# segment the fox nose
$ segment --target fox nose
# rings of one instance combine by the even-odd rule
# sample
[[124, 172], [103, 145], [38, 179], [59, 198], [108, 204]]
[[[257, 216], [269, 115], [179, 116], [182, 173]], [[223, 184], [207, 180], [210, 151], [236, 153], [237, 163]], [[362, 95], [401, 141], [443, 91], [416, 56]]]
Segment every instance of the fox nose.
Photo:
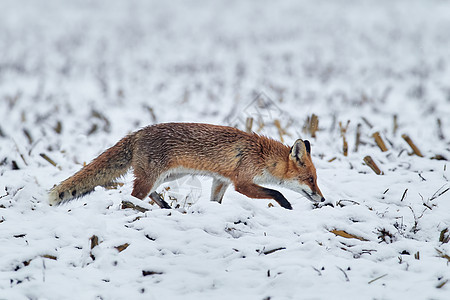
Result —
[[323, 196], [320, 201], [323, 202], [325, 202], [325, 198]]

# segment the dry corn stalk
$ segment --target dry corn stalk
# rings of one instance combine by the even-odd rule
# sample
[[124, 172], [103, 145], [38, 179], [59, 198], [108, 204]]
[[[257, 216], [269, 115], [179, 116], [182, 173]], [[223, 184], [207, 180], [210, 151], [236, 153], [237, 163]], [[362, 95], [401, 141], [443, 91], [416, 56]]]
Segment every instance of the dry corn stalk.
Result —
[[90, 238], [90, 247], [91, 251], [90, 252], [90, 256], [92, 260], [95, 260], [95, 257], [92, 252], [92, 249], [98, 245], [99, 244], [99, 240], [98, 236], [94, 235]]
[[57, 257], [53, 255], [47, 254], [43, 254], [45, 255], [41, 255], [41, 257], [53, 260], [57, 260]]
[[384, 274], [382, 275], [377, 277], [369, 281], [368, 284], [372, 284], [374, 282], [387, 276], [389, 274]]
[[448, 160], [445, 156], [438, 154], [434, 155], [436, 156], [431, 157], [431, 159], [436, 160]]
[[149, 210], [140, 206], [136, 205], [129, 201], [122, 201], [121, 206], [122, 209], [125, 209], [130, 208], [144, 213], [145, 212]]
[[398, 128], [398, 118], [396, 114], [393, 117], [393, 135], [395, 136], [397, 132]]
[[384, 142], [381, 137], [379, 132], [377, 130], [372, 136], [375, 140], [376, 143], [381, 150], [383, 152], [389, 151], [388, 150]]
[[245, 129], [247, 133], [251, 133], [252, 131], [253, 122], [253, 118], [251, 117], [247, 117], [245, 127]]
[[314, 114], [311, 114], [313, 115], [307, 117], [305, 124], [303, 128], [303, 130], [306, 134], [306, 132], [310, 133], [311, 137], [315, 138], [316, 137], [316, 133], [319, 129], [318, 125], [319, 121], [318, 120], [318, 116]]
[[412, 149], [413, 150], [413, 154], [416, 154], [418, 156], [423, 157], [422, 153], [420, 151], [415, 144], [414, 144], [409, 136], [405, 134], [402, 134], [402, 137], [408, 144]]
[[256, 132], [261, 132], [261, 131], [265, 126], [265, 124], [262, 118], [258, 118], [258, 123], [257, 121], [258, 125], [258, 128]]
[[405, 189], [405, 190], [402, 196], [401, 201], [403, 201], [406, 197], [408, 189], [409, 188]]
[[373, 125], [364, 117], [362, 117], [362, 119], [366, 124], [369, 128], [373, 128]]
[[344, 156], [347, 156], [348, 154], [348, 144], [346, 140], [345, 136], [343, 136], [343, 152]]
[[53, 128], [56, 133], [59, 134], [62, 132], [62, 125], [61, 121], [57, 121], [57, 122], [54, 128]]
[[446, 228], [442, 230], [440, 234], [439, 241], [439, 242], [444, 243], [448, 243], [450, 240], [450, 236], [448, 234], [448, 228]]
[[447, 279], [448, 280], [444, 280], [435, 287], [439, 289], [442, 288], [447, 284], [449, 280]]
[[157, 117], [154, 111], [153, 107], [149, 106], [150, 105], [145, 105], [144, 107], [149, 113], [153, 123], [156, 123], [157, 121]]
[[158, 275], [162, 275], [163, 273], [164, 272], [153, 271], [149, 271], [143, 270], [142, 272], [143, 276], [149, 276]]
[[438, 132], [438, 136], [440, 140], [444, 140], [445, 138], [444, 133], [443, 135], [441, 120], [439, 117], [437, 120]]
[[436, 248], [436, 250], [438, 253], [438, 255], [439, 257], [447, 259], [450, 264], [450, 256], [444, 252]]
[[29, 143], [30, 144], [31, 144], [33, 143], [33, 139], [30, 133], [27, 129], [23, 129], [23, 132], [25, 136], [26, 136]]
[[119, 251], [117, 252], [121, 252], [125, 250], [129, 245], [129, 243], [125, 243], [121, 245], [114, 247]]
[[361, 143], [360, 139], [361, 135], [361, 125], [359, 122], [357, 126], [356, 136], [355, 147], [354, 152], [357, 152], [359, 147], [360, 142]]
[[57, 164], [49, 157], [44, 153], [40, 153], [40, 156], [48, 162], [55, 167], [56, 167], [61, 170], [61, 168], [57, 166]]
[[335, 230], [330, 230], [330, 232], [338, 236], [345, 237], [343, 238], [348, 238], [357, 239], [363, 241], [367, 241], [366, 239], [362, 238], [362, 237], [347, 233], [347, 232], [343, 230], [339, 230], [333, 229]]
[[277, 119], [275, 119], [274, 122], [275, 127], [277, 127], [280, 137], [281, 142], [284, 142], [283, 136], [285, 135], [289, 135], [285, 129], [283, 128], [282, 127], [279, 120]]
[[[100, 112], [96, 110], [92, 110], [91, 114], [91, 118], [94, 119], [101, 120], [99, 121], [103, 122], [103, 128], [102, 128], [104, 132], [110, 132], [111, 124], [109, 120], [105, 115]], [[97, 123], [93, 123], [91, 128], [88, 132], [88, 135], [90, 135], [94, 133], [96, 133], [99, 128], [99, 126]]]
[[350, 121], [351, 120], [348, 120], [346, 125], [345, 128], [342, 124], [342, 122], [339, 122], [340, 132], [343, 139], [343, 152], [344, 156], [347, 156], [348, 154], [348, 143], [347, 143], [345, 135], [349, 125]]
[[90, 249], [92, 249], [98, 245], [99, 244], [99, 240], [98, 236], [94, 235], [90, 238]]
[[381, 171], [371, 157], [372, 156], [366, 156], [365, 158], [364, 156], [364, 161], [377, 175], [381, 175], [382, 173]]

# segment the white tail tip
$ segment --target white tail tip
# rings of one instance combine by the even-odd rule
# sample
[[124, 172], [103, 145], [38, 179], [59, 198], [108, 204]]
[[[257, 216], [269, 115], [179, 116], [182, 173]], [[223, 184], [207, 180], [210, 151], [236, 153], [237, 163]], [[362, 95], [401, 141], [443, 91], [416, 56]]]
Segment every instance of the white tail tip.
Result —
[[60, 200], [59, 195], [56, 189], [56, 187], [53, 187], [49, 193], [48, 197], [48, 201], [50, 206], [55, 206], [61, 203], [61, 198]]

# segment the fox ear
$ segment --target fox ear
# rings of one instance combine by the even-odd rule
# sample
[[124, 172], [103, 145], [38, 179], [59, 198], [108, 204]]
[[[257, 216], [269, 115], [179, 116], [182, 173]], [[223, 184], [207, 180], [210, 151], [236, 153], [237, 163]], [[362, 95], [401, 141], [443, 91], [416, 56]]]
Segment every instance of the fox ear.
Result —
[[305, 147], [307, 152], [309, 153], [307, 154], [311, 154], [311, 146], [309, 141], [308, 140], [304, 140]]
[[[290, 153], [290, 158], [295, 161], [302, 162], [306, 153], [308, 148], [307, 148], [306, 144], [303, 140], [299, 139], [298, 139], [291, 148]], [[309, 143], [310, 142], [306, 141], [309, 147], [310, 147]]]

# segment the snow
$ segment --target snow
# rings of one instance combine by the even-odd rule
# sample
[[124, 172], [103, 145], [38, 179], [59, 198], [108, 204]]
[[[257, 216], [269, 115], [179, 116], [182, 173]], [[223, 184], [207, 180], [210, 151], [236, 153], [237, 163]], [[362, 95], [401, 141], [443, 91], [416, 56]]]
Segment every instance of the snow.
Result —
[[[229, 1], [125, 1], [113, 0], [49, 1], [3, 0], [0, 8], [0, 299], [388, 299], [449, 299], [450, 278], [448, 230], [450, 223], [449, 161], [430, 159], [439, 154], [450, 160], [450, 17], [450, 4], [445, 1]], [[167, 210], [131, 197], [133, 175], [127, 174], [116, 189], [99, 188], [84, 198], [56, 207], [49, 207], [46, 194], [53, 185], [68, 177], [127, 133], [152, 123], [178, 121], [202, 122], [243, 127], [248, 116], [254, 117], [253, 130], [280, 140], [275, 120], [285, 129], [284, 142], [291, 145], [297, 138], [310, 139], [320, 187], [330, 205], [317, 207], [296, 192], [279, 189], [294, 206], [292, 212], [279, 207], [275, 201], [250, 199], [228, 188], [222, 204], [209, 202], [211, 178], [195, 177], [168, 183], [158, 189], [175, 209]], [[306, 117], [317, 114], [320, 128], [315, 139], [302, 130]], [[350, 120], [345, 136], [349, 146], [348, 156], [343, 155], [339, 121], [344, 126]], [[377, 176], [362, 160], [369, 154], [385, 174]], [[424, 156], [410, 155], [411, 149], [401, 135], [408, 134]], [[379, 131], [389, 151], [381, 152], [371, 135]], [[124, 200], [149, 210], [121, 209]], [[355, 136], [360, 123], [362, 143], [355, 153]], [[332, 233], [333, 229], [344, 231], [356, 238], [346, 238]], [[99, 243], [91, 249], [91, 237], [97, 236]], [[45, 154], [57, 164], [56, 168], [40, 155]], [[394, 129], [393, 116], [397, 115], [398, 129]]]

